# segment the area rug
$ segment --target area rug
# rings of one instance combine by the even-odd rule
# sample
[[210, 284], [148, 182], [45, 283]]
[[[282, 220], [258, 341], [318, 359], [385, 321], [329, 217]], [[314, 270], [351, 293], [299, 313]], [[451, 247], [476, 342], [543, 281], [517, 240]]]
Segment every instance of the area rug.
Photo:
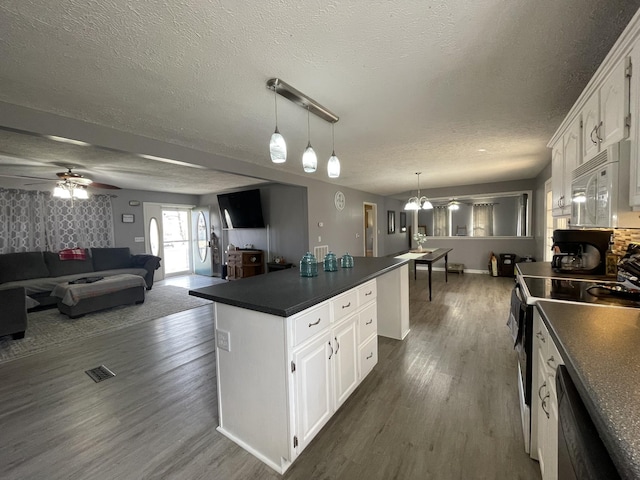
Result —
[[122, 328], [135, 324], [155, 319], [186, 310], [210, 304], [210, 301], [189, 295], [187, 289], [169, 285], [155, 286], [150, 291], [146, 291], [145, 302], [139, 305], [127, 305], [89, 314], [76, 319], [70, 319], [55, 308], [34, 312], [28, 314], [28, 325], [24, 339], [12, 340], [10, 336], [0, 337], [0, 363], [43, 351], [43, 350]]

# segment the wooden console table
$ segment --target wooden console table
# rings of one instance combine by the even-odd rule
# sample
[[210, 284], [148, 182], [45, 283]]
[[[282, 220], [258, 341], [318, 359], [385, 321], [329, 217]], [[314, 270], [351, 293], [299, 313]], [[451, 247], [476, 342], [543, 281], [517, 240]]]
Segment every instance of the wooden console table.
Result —
[[[451, 248], [439, 248], [414, 259], [414, 281], [417, 277], [416, 272], [417, 268], [417, 264], [427, 264], [428, 268], [429, 299], [431, 302], [432, 298], [432, 264], [444, 257], [445, 265], [445, 281], [448, 282], [448, 253], [454, 249]], [[419, 253], [413, 251], [409, 253]]]

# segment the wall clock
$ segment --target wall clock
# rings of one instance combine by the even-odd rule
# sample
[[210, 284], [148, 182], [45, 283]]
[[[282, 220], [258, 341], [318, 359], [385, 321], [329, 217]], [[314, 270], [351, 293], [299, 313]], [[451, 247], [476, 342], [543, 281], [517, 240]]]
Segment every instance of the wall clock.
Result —
[[345, 196], [341, 191], [337, 191], [334, 198], [334, 203], [337, 210], [343, 210], [345, 206]]

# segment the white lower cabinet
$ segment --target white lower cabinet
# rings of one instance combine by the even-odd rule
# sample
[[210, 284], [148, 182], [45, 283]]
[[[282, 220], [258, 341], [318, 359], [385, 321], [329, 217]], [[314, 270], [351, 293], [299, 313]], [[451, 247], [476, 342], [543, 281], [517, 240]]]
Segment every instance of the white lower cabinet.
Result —
[[295, 426], [297, 440], [293, 445], [300, 452], [318, 432], [331, 417], [333, 410], [332, 365], [330, 360], [331, 340], [331, 333], [328, 329], [324, 334], [319, 335], [315, 340], [303, 347], [296, 350], [293, 355], [294, 374]]
[[[284, 317], [220, 302], [214, 302], [214, 318], [216, 333], [216, 363], [219, 423], [217, 430], [282, 475], [377, 364], [378, 312], [386, 332], [392, 333], [393, 338], [404, 338], [408, 330], [408, 268], [405, 264], [400, 267], [288, 317]], [[386, 308], [379, 309], [379, 298]], [[376, 282], [382, 278], [384, 289]]]
[[[312, 313], [296, 319], [295, 326], [302, 330], [310, 324], [312, 329], [324, 324], [323, 328], [308, 338], [304, 335], [295, 334], [293, 338], [305, 338], [304, 342], [292, 347], [291, 381], [295, 411], [293, 439], [294, 456], [298, 455], [322, 428], [335, 412], [348, 398], [377, 362], [377, 332], [376, 285], [374, 280], [342, 294], [315, 308]], [[330, 312], [331, 318], [327, 323], [319, 313]], [[362, 361], [365, 347], [367, 354]]]
[[537, 430], [537, 451], [541, 474], [543, 480], [558, 480], [558, 405], [555, 379], [557, 367], [564, 363], [544, 323], [536, 310], [534, 314], [533, 365], [534, 371], [533, 397], [532, 401], [535, 406], [532, 410], [532, 423], [536, 422]]

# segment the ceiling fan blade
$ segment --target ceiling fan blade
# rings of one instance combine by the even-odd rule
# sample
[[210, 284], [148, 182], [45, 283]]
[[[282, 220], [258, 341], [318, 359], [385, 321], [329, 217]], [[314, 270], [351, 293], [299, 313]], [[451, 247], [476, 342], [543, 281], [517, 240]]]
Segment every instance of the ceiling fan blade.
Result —
[[0, 177], [9, 178], [26, 179], [30, 179], [48, 181], [55, 181], [53, 180], [41, 177], [30, 176], [24, 175], [16, 175], [0, 174]]
[[115, 186], [113, 185], [96, 182], [92, 182], [91, 184], [87, 185], [87, 186], [91, 188], [106, 189], [121, 189], [121, 187]]

